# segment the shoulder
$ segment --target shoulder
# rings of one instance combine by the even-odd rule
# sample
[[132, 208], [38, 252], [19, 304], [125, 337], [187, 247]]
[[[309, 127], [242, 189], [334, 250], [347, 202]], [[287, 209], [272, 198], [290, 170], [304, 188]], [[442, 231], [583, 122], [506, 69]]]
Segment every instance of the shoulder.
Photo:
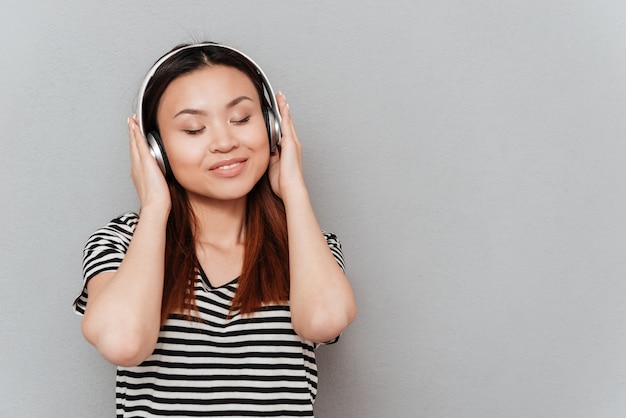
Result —
[[122, 239], [125, 237], [131, 238], [139, 220], [139, 215], [133, 212], [128, 212], [115, 218], [114, 218], [105, 225], [94, 232], [91, 236], [90, 241], [100, 238], [109, 237], [117, 237]]
[[128, 212], [111, 220], [104, 226], [95, 231], [89, 238], [86, 243], [84, 249], [84, 255], [85, 259], [89, 259], [91, 255], [114, 252], [119, 253], [125, 253], [129, 246], [136, 226], [139, 219], [139, 215], [133, 212]]
[[116, 231], [122, 234], [135, 232], [134, 230], [139, 220], [139, 215], [134, 212], [128, 212], [113, 219], [105, 226], [100, 229]]

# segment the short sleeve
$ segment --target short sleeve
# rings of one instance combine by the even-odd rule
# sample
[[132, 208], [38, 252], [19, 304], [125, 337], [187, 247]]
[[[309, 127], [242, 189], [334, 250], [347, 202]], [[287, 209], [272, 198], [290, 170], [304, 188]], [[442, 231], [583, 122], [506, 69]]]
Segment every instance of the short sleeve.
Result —
[[138, 221], [138, 214], [130, 212], [114, 219], [104, 227], [99, 229], [91, 235], [84, 247], [82, 268], [83, 272], [83, 285], [81, 293], [75, 300], [73, 304], [74, 312], [80, 315], [84, 314], [88, 300], [87, 285], [90, 279], [99, 274], [105, 272], [116, 271], [121, 263], [130, 244], [134, 230]]
[[330, 232], [322, 232], [325, 238], [330, 250], [332, 254], [344, 273], [345, 273], [345, 265], [343, 253], [341, 244], [338, 238], [334, 233]]

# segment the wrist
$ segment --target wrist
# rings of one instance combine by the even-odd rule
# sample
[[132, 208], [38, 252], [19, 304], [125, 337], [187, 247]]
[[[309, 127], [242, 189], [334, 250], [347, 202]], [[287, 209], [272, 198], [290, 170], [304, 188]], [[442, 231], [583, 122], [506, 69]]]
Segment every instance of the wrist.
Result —
[[150, 205], [146, 205], [141, 207], [140, 212], [140, 218], [146, 220], [157, 222], [166, 222], [169, 216], [170, 210], [170, 206]]
[[295, 184], [284, 187], [281, 191], [281, 197], [286, 206], [291, 202], [300, 201], [309, 199], [308, 191], [303, 183], [299, 184]]

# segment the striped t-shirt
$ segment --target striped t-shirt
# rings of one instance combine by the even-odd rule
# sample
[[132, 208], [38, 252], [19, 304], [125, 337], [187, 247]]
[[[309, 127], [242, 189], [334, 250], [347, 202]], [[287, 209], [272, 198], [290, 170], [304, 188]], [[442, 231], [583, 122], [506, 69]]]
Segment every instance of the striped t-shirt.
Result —
[[[313, 416], [313, 405], [317, 391], [317, 370], [314, 351], [316, 344], [299, 337], [292, 328], [289, 305], [270, 305], [251, 315], [242, 316], [236, 311], [227, 317], [238, 283], [237, 279], [220, 287], [212, 287], [200, 268], [195, 285], [195, 296], [199, 319], [193, 322], [172, 314], [162, 327], [154, 352], [141, 364], [135, 367], [118, 367], [116, 378], [116, 409], [118, 417], [145, 417], [156, 416], [179, 417], [278, 417]], [[126, 213], [93, 234], [85, 246], [83, 264], [84, 283], [81, 295], [74, 302], [74, 312], [83, 315], [88, 301], [87, 283], [93, 276], [106, 271], [115, 271], [119, 266], [130, 243], [138, 218], [136, 213]], [[340, 266], [344, 268], [341, 246], [335, 234], [323, 233], [330, 249]]]

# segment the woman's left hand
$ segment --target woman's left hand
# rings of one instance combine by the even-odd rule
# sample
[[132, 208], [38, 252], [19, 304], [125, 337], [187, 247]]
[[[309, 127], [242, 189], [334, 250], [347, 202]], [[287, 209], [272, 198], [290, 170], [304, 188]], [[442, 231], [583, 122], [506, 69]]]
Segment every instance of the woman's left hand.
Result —
[[281, 117], [281, 127], [282, 135], [279, 149], [272, 153], [270, 160], [269, 177], [273, 192], [284, 200], [287, 194], [293, 190], [303, 190], [305, 187], [302, 166], [302, 149], [300, 141], [298, 139], [285, 96], [279, 92], [276, 97]]
[[292, 325], [296, 333], [305, 339], [316, 342], [325, 342], [337, 337], [354, 318], [356, 314], [356, 305], [353, 292], [345, 275], [333, 255], [317, 221], [304, 182], [302, 170], [301, 145], [297, 137], [285, 97], [280, 92], [276, 97], [281, 117], [282, 138], [279, 152], [272, 154], [270, 161], [269, 178], [273, 190], [284, 202], [287, 225], [289, 252], [289, 268], [290, 286], [289, 301]]

